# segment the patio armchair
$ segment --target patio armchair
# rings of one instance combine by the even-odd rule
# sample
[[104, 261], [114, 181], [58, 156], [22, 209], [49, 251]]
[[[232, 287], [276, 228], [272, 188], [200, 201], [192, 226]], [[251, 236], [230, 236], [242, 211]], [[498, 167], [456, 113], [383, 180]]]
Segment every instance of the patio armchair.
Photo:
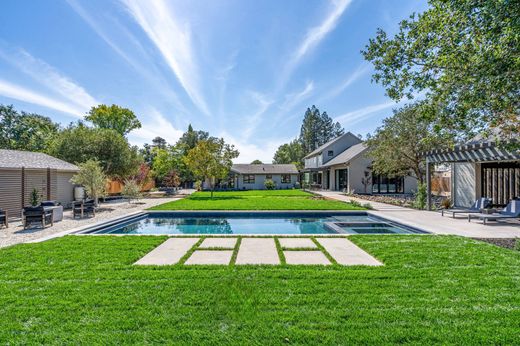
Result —
[[472, 218], [477, 218], [484, 221], [482, 222], [485, 224], [489, 221], [496, 221], [500, 219], [509, 219], [520, 218], [520, 200], [511, 200], [504, 210], [496, 213], [488, 214], [481, 213], [476, 215], [472, 214], [468, 214], [468, 222], [470, 222]]
[[444, 216], [444, 213], [448, 213], [452, 214], [452, 218], [455, 218], [455, 214], [460, 214], [481, 213], [481, 209], [489, 208], [492, 204], [492, 200], [488, 198], [483, 197], [476, 200], [470, 208], [464, 208], [442, 209], [441, 211], [441, 215]]
[[3, 225], [7, 228], [8, 228], [8, 212], [4, 210], [0, 209], [0, 226]]
[[43, 229], [48, 225], [53, 226], [53, 210], [47, 210], [41, 206], [37, 207], [25, 207], [23, 210], [23, 223], [24, 229], [27, 229], [30, 225], [35, 223], [40, 224]]
[[87, 201], [73, 202], [73, 205], [72, 203], [73, 218], [75, 218], [78, 216], [81, 218], [90, 214], [95, 217], [95, 204], [94, 200], [85, 200]]

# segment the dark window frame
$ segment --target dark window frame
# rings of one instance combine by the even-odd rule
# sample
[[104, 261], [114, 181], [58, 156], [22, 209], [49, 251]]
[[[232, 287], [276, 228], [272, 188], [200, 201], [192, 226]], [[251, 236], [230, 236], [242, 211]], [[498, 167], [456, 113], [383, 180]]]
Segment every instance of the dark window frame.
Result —
[[256, 176], [253, 174], [245, 174], [247, 175], [243, 175], [243, 183], [246, 184], [254, 184], [256, 179], [255, 180]]
[[266, 176], [266, 180], [273, 180], [272, 175], [271, 174], [267, 174]]
[[291, 182], [291, 175], [289, 174], [282, 174], [281, 177], [281, 183], [284, 184], [290, 184]]
[[333, 157], [334, 155], [334, 151], [332, 150], [328, 150], [327, 154], [329, 158], [330, 157]]
[[[372, 180], [372, 194], [404, 194], [405, 189], [404, 176], [389, 177], [385, 175], [373, 175]], [[392, 192], [390, 186], [394, 186], [394, 190]]]

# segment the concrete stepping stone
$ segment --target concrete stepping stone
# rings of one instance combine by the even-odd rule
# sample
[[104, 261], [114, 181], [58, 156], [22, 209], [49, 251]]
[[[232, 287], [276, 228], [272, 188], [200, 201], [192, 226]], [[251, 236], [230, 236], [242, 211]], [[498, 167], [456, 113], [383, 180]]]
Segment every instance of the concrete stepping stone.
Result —
[[282, 248], [292, 249], [297, 248], [317, 248], [317, 245], [309, 238], [278, 238], [279, 241]]
[[224, 250], [197, 250], [191, 255], [185, 263], [187, 265], [229, 265], [234, 251]]
[[170, 238], [167, 240], [133, 264], [140, 265], [172, 265], [178, 263], [181, 258], [195, 245], [200, 238]]
[[331, 263], [327, 257], [320, 251], [284, 251], [284, 254], [287, 264], [296, 265], [330, 265]]
[[379, 266], [383, 264], [360, 248], [346, 238], [316, 238], [317, 240], [336, 261], [339, 265], [360, 265]]
[[253, 264], [267, 264], [276, 265], [281, 263], [278, 255], [274, 238], [242, 238], [241, 244], [237, 255], [236, 264], [240, 265]]
[[206, 238], [199, 247], [200, 249], [209, 248], [223, 248], [232, 249], [236, 246], [237, 238]]

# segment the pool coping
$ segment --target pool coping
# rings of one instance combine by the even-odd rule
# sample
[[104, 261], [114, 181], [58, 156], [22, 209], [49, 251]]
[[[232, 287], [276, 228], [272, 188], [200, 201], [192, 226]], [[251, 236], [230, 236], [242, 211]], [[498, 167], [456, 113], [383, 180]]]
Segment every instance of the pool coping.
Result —
[[[370, 212], [370, 210], [230, 210], [172, 210], [168, 211], [160, 210], [145, 210], [109, 220], [102, 221], [91, 225], [74, 229], [58, 234], [53, 238], [66, 235], [87, 236], [157, 236], [180, 237], [342, 237], [356, 235], [375, 235], [373, 234], [352, 234], [344, 232], [339, 233], [317, 234], [214, 234], [171, 234], [167, 233], [147, 234], [127, 234], [93, 233], [101, 228], [113, 226], [123, 222], [127, 222], [141, 218], [147, 215], [159, 214], [182, 215], [248, 215], [254, 214], [261, 215], [271, 215], [292, 213], [293, 214], [322, 214], [326, 215], [330, 214], [341, 215], [367, 215], [398, 226], [413, 230], [418, 233], [404, 234], [400, 235], [433, 235], [430, 232], [389, 219], [380, 216]], [[397, 235], [395, 234], [376, 234], [379, 235]], [[337, 232], [339, 228], [332, 227]], [[39, 241], [44, 241], [49, 239], [43, 239]]]

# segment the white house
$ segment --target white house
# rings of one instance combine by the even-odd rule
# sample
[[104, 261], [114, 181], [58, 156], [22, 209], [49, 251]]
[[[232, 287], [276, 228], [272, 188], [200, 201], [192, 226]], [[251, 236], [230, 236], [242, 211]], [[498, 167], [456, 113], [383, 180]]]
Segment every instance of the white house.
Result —
[[372, 161], [367, 154], [369, 148], [356, 136], [348, 132], [319, 147], [305, 157], [304, 181], [313, 187], [330, 190], [372, 194], [411, 194], [417, 187], [417, 179], [411, 176], [390, 177], [379, 175], [373, 175], [371, 168]]
[[269, 179], [274, 181], [277, 189], [286, 189], [295, 187], [298, 181], [299, 172], [294, 164], [234, 164], [231, 169], [231, 172], [233, 187], [238, 190], [265, 189], [265, 181]]

